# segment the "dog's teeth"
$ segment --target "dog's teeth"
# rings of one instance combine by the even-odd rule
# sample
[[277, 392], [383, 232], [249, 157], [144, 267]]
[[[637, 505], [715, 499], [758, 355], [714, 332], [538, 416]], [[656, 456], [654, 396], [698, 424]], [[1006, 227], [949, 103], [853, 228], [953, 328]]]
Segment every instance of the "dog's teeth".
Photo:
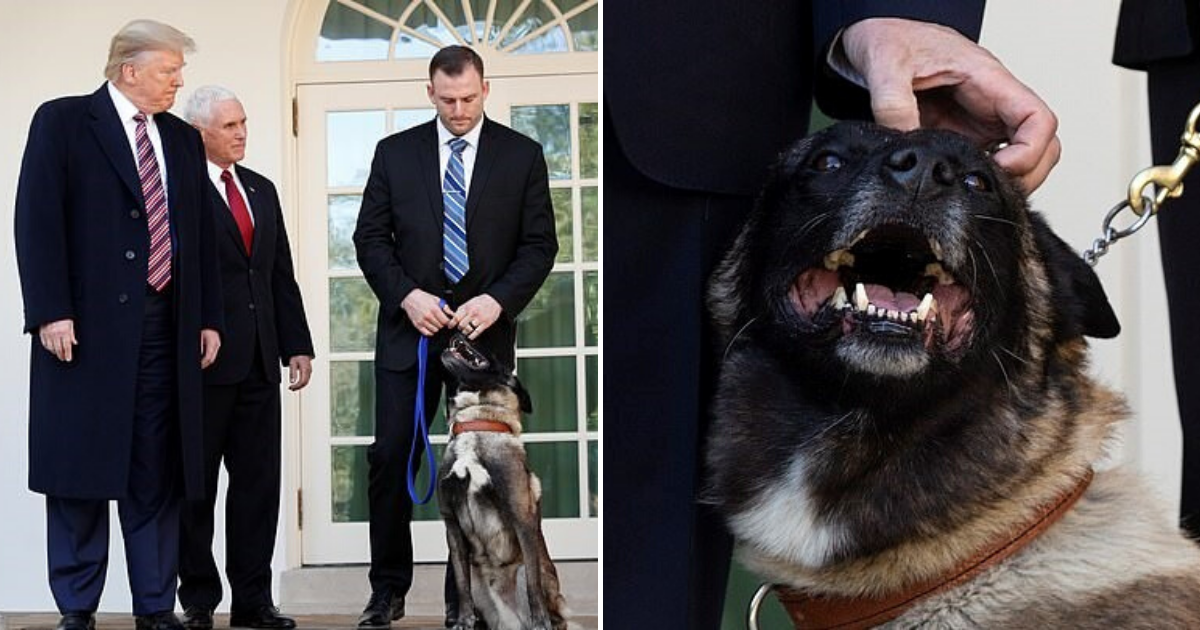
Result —
[[844, 287], [838, 286], [832, 297], [832, 303], [834, 308], [841, 309], [847, 304], [847, 296]]
[[848, 247], [852, 247], [860, 241], [864, 239], [869, 232], [869, 229], [865, 229], [858, 234], [854, 238]]
[[926, 320], [932, 309], [936, 308], [936, 302], [931, 293], [926, 293], [915, 313], [917, 319], [922, 321]]
[[840, 249], [826, 255], [824, 261], [824, 265], [827, 270], [836, 271], [843, 266], [853, 267], [854, 263], [854, 256], [848, 251], [844, 249]]
[[876, 316], [876, 308], [874, 304], [868, 304], [867, 308], [865, 309], [868, 316]]
[[855, 304], [858, 310], [864, 311], [868, 308], [869, 301], [865, 287], [863, 283], [857, 283], [855, 287]]

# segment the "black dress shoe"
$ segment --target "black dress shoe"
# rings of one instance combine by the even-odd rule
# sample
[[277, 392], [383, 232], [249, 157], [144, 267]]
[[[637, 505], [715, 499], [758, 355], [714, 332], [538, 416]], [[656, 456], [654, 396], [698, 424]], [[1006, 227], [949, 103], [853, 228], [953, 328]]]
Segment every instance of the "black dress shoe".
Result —
[[93, 614], [85, 612], [72, 612], [63, 614], [55, 630], [94, 630], [95, 626], [95, 619]]
[[184, 617], [182, 621], [183, 626], [188, 630], [212, 630], [213, 626], [213, 614], [212, 610], [195, 607], [185, 609]]
[[141, 615], [135, 616], [135, 626], [136, 630], [185, 630], [183, 625], [176, 616], [173, 611], [163, 611], [147, 615]]
[[405, 614], [404, 597], [396, 597], [389, 591], [377, 591], [372, 593], [371, 597], [358, 622], [357, 627], [361, 630], [370, 630], [391, 628], [391, 621], [401, 619]]
[[230, 619], [230, 627], [265, 629], [291, 629], [296, 627], [295, 619], [281, 615], [276, 607], [269, 605], [265, 605], [251, 612], [242, 611], [232, 611]]

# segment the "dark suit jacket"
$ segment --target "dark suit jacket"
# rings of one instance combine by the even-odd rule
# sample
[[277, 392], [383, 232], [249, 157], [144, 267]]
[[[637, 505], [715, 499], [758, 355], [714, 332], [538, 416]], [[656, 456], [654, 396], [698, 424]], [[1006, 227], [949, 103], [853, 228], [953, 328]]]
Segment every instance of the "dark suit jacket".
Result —
[[280, 382], [280, 372], [275, 365], [286, 365], [291, 357], [299, 355], [314, 356], [313, 346], [299, 288], [295, 280], [291, 255], [280, 203], [274, 185], [262, 175], [237, 164], [234, 169], [241, 180], [255, 222], [251, 252], [248, 257], [240, 232], [231, 212], [219, 192], [210, 185], [223, 292], [225, 332], [218, 360], [204, 372], [205, 384], [228, 385], [244, 381], [253, 366], [256, 353], [267, 368], [267, 377], [273, 382]]
[[679, 189], [746, 195], [757, 194], [767, 167], [787, 144], [805, 134], [815, 85], [824, 110], [835, 117], [870, 118], [869, 101], [865, 92], [825, 71], [825, 54], [837, 31], [866, 17], [901, 17], [942, 23], [977, 40], [983, 11], [983, 0], [842, 0], [727, 2], [694, 2], [686, 0], [611, 0], [606, 6], [604, 90], [609, 120], [630, 163], [649, 179]]
[[1121, 3], [1113, 56], [1113, 63], [1132, 69], [1145, 70], [1153, 63], [1186, 57], [1195, 52], [1195, 43], [1200, 31], [1200, 9], [1187, 0], [1126, 0]]
[[[134, 398], [145, 294], [149, 244], [144, 203], [133, 154], [105, 85], [91, 95], [62, 98], [43, 104], [34, 115], [23, 159], [16, 200], [15, 238], [24, 305], [25, 331], [32, 333], [30, 398], [29, 483], [32, 490], [54, 496], [77, 498], [119, 498], [128, 491]], [[199, 135], [192, 127], [167, 112], [154, 116], [163, 144], [174, 255], [172, 271], [176, 317], [177, 393], [183, 476], [188, 497], [202, 497], [200, 328], [223, 329], [205, 157]], [[42, 323], [73, 318], [78, 345], [71, 363], [60, 362], [41, 346], [37, 332]]]
[[375, 361], [378, 366], [393, 370], [404, 370], [415, 364], [419, 334], [401, 307], [401, 302], [415, 287], [444, 298], [452, 308], [484, 292], [494, 297], [504, 309], [501, 318], [478, 340], [511, 366], [514, 360], [515, 318], [539, 290], [553, 265], [557, 249], [554, 214], [549, 195], [547, 169], [541, 146], [530, 138], [484, 118], [465, 211], [470, 270], [457, 285], [450, 287], [442, 269], [443, 202], [435, 120], [388, 137], [378, 143], [354, 234], [358, 263], [380, 303]]

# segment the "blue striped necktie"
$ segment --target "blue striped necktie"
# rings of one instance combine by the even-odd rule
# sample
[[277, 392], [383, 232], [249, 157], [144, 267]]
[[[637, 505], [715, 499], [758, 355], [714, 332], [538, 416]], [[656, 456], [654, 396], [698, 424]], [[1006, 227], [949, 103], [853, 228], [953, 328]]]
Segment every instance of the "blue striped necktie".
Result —
[[466, 195], [464, 169], [462, 154], [468, 143], [461, 138], [454, 138], [447, 142], [452, 151], [446, 167], [443, 185], [444, 219], [443, 242], [444, 273], [451, 283], [458, 283], [470, 268], [467, 250], [465, 212]]

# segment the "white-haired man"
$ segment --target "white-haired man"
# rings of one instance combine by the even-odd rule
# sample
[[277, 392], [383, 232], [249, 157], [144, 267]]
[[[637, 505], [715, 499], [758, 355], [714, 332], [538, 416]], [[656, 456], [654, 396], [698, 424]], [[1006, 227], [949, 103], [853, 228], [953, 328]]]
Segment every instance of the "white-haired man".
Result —
[[201, 370], [216, 360], [222, 325], [220, 291], [207, 179], [199, 133], [168, 112], [183, 81], [184, 52], [195, 48], [191, 38], [171, 26], [141, 19], [123, 27], [112, 39], [104, 84], [94, 94], [61, 98], [43, 104], [34, 115], [23, 160], [16, 199], [15, 238], [24, 305], [25, 331], [32, 334], [29, 421], [29, 487], [46, 496], [49, 583], [62, 617], [61, 630], [92, 630], [107, 571], [109, 500], [117, 500], [137, 630], [177, 630], [183, 626], [175, 615], [180, 497], [202, 497]]
[[271, 598], [271, 564], [278, 520], [281, 466], [280, 365], [289, 368], [289, 390], [298, 391], [310, 381], [313, 344], [296, 280], [277, 190], [268, 179], [240, 164], [245, 155], [247, 130], [245, 108], [231, 91], [218, 86], [198, 87], [187, 103], [185, 118], [200, 131], [205, 148], [222, 281], [225, 328], [221, 356], [204, 374], [204, 500], [185, 502], [181, 523], [179, 600], [185, 610], [184, 626], [192, 630], [212, 630], [214, 610], [222, 598], [222, 584], [212, 551], [218, 471], [223, 460], [229, 477], [225, 508], [226, 538], [226, 573], [231, 589], [231, 626], [257, 628], [295, 628], [295, 620], [279, 614]]

